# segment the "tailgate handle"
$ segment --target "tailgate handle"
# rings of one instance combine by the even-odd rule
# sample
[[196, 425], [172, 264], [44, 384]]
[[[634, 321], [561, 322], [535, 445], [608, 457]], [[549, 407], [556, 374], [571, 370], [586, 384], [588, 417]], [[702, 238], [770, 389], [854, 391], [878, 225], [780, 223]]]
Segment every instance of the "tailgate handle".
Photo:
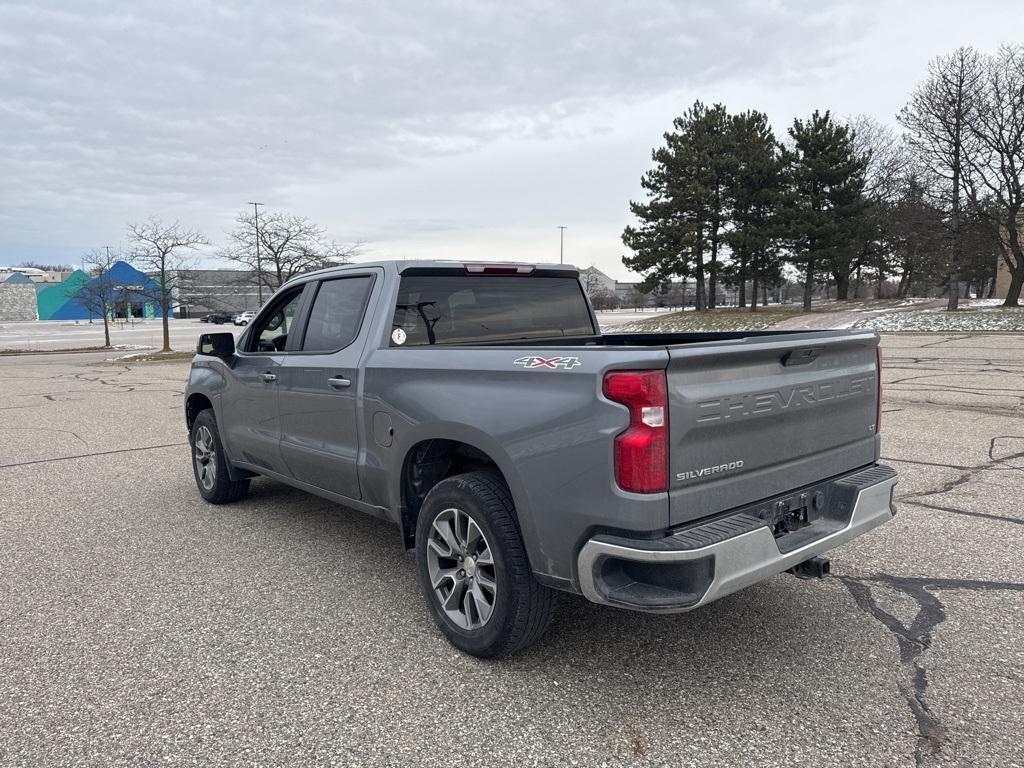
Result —
[[817, 359], [823, 348], [821, 347], [809, 348], [791, 350], [781, 357], [781, 362], [783, 366], [791, 366], [808, 364]]

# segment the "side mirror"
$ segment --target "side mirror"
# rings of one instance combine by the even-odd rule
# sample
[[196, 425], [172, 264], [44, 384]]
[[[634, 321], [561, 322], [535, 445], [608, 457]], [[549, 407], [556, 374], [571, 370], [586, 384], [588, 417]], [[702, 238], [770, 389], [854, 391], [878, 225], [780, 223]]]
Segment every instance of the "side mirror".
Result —
[[196, 350], [197, 354], [212, 356], [224, 359], [229, 358], [235, 354], [235, 343], [233, 334], [229, 333], [204, 333], [199, 336]]
[[279, 329], [283, 324], [285, 317], [283, 312], [278, 311], [271, 317], [264, 327], [264, 330], [274, 331]]

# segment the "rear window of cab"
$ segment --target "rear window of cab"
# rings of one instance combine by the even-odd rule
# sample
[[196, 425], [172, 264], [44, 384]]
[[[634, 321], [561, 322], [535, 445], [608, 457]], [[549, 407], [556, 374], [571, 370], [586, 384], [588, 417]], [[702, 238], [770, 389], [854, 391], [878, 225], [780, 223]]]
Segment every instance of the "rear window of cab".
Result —
[[496, 342], [522, 339], [595, 335], [596, 331], [579, 281], [574, 277], [467, 275], [409, 275], [401, 278], [391, 332], [391, 346], [415, 346]]

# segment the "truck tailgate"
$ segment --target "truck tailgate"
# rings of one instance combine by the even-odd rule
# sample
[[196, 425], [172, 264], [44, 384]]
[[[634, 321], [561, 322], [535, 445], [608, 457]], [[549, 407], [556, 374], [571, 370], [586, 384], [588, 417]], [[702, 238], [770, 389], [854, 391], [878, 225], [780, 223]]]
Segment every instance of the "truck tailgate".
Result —
[[669, 406], [670, 472], [670, 525], [677, 525], [807, 485], [878, 461], [878, 439], [876, 431], [878, 336], [873, 332], [840, 331], [784, 334], [670, 347], [667, 374]]

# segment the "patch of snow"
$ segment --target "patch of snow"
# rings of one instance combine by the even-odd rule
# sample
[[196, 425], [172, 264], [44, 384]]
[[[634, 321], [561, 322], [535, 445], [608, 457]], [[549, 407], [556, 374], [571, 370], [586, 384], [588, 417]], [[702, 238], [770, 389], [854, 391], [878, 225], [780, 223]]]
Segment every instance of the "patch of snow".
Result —
[[855, 327], [872, 328], [879, 331], [896, 331], [976, 332], [995, 331], [1024, 331], [1024, 309], [993, 307], [963, 310], [950, 312], [940, 309], [930, 309], [914, 311], [893, 312], [861, 320], [856, 323]]
[[961, 300], [961, 304], [965, 304], [971, 308], [986, 307], [997, 307], [1002, 305], [1005, 300], [993, 298], [991, 299], [975, 299]]

